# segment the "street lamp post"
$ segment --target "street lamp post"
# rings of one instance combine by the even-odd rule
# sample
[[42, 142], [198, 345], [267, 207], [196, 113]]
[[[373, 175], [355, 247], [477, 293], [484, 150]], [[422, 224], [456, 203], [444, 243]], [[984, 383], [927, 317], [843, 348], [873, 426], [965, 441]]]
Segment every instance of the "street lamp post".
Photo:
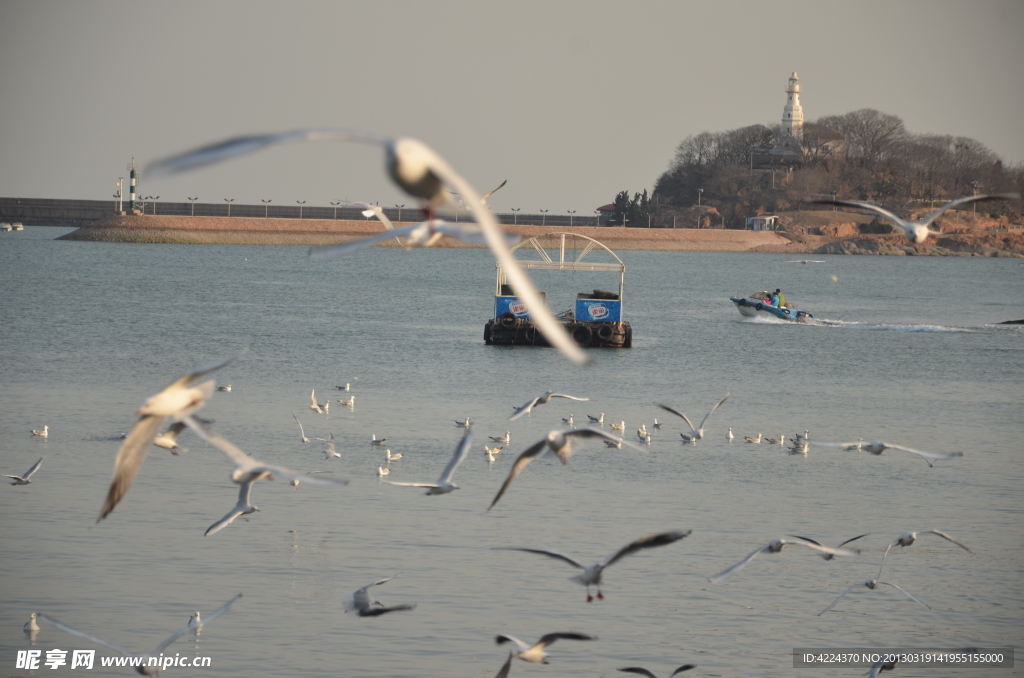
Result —
[[123, 212], [123, 184], [124, 178], [119, 176], [118, 185], [118, 196], [117, 209], [118, 213]]
[[[831, 194], [832, 196], [833, 201], [835, 200], [837, 195], [837, 191], [833, 190]], [[837, 207], [834, 203], [833, 206], [833, 212], [837, 212]]]
[[231, 209], [231, 203], [235, 200], [234, 198], [230, 199], [224, 198], [225, 202], [227, 202], [227, 216], [230, 217]]
[[594, 212], [597, 216], [597, 227], [600, 227], [600, 210], [594, 210]]
[[308, 201], [300, 201], [296, 200], [296, 201], [299, 206], [299, 219], [303, 218], [302, 217], [303, 205]]
[[269, 210], [269, 203], [272, 202], [272, 199], [261, 199], [261, 202], [263, 202], [265, 206], [265, 218], [268, 218]]
[[342, 201], [335, 202], [333, 201], [329, 201], [332, 206], [334, 207], [334, 212], [333, 217], [336, 221], [337, 217], [337, 206], [343, 203], [342, 202]]
[[518, 224], [517, 223], [517, 215], [520, 210], [521, 212], [521, 208], [510, 208], [513, 213], [514, 217], [514, 225]]
[[570, 227], [572, 227], [573, 223], [573, 216], [576, 212], [576, 210], [567, 210], [570, 216]]
[[702, 188], [698, 188], [698, 207], [702, 206], [701, 205], [701, 201], [702, 193], [704, 189]]
[[542, 214], [542, 226], [544, 226], [546, 222], [546, 213], [550, 210], [544, 209], [543, 210], [539, 210]]
[[118, 200], [120, 197], [120, 189], [117, 193], [113, 194], [114, 202], [114, 206], [115, 212], [119, 211], [118, 208]]
[[[156, 215], [156, 203], [155, 201], [161, 196], [147, 196], [143, 199], [146, 200], [153, 200], [153, 214]], [[143, 205], [143, 214], [145, 214], [144, 207]]]
[[187, 199], [190, 201], [191, 205], [191, 216], [194, 216], [194, 208], [195, 202], [200, 198], [196, 197], [188, 197]]
[[396, 204], [394, 205], [398, 210], [398, 217], [397, 221], [401, 223], [401, 218], [402, 210], [405, 206], [404, 204], [400, 205]]

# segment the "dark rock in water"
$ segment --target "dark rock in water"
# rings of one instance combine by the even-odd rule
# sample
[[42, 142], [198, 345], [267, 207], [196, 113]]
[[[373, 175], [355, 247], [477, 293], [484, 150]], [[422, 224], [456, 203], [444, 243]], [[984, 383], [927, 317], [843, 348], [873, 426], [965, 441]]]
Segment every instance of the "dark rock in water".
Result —
[[1024, 325], [1024, 319], [1019, 319], [1021, 320], [1016, 320], [1004, 321], [997, 324], [1017, 324]]

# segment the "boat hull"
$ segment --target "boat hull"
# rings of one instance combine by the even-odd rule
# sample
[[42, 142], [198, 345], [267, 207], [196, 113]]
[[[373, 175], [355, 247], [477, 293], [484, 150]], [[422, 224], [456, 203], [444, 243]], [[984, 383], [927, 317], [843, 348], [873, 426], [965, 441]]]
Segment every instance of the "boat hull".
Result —
[[781, 308], [766, 304], [762, 300], [735, 297], [730, 299], [735, 305], [740, 314], [746, 317], [771, 317], [787, 321], [806, 322], [814, 318], [810, 313], [792, 308]]
[[[576, 343], [583, 347], [606, 348], [630, 348], [632, 341], [632, 330], [629, 322], [590, 322], [575, 321], [562, 324]], [[491, 345], [507, 345], [549, 347], [549, 343], [533, 321], [514, 317], [507, 313], [501, 317], [489, 319], [485, 325], [484, 334], [485, 343]]]

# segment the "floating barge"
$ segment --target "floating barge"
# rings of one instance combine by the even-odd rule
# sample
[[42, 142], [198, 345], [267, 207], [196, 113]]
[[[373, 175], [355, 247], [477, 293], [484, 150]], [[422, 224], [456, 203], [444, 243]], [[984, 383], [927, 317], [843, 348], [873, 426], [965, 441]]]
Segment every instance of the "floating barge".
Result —
[[[583, 347], [630, 348], [632, 343], [632, 330], [630, 324], [622, 319], [623, 289], [625, 266], [619, 257], [602, 243], [583, 235], [565, 232], [556, 232], [526, 239], [515, 246], [512, 251], [532, 249], [539, 255], [538, 259], [517, 258], [523, 269], [619, 273], [618, 293], [598, 289], [577, 294], [573, 308], [556, 315], [572, 338]], [[494, 316], [485, 323], [484, 342], [490, 345], [550, 346], [506, 281], [504, 273], [499, 262], [496, 269]], [[586, 261], [588, 255], [606, 252], [614, 261]], [[568, 239], [570, 257], [579, 252], [572, 260], [566, 260]], [[557, 259], [552, 258], [548, 250], [557, 251]], [[547, 300], [546, 292], [541, 292], [542, 297]]]

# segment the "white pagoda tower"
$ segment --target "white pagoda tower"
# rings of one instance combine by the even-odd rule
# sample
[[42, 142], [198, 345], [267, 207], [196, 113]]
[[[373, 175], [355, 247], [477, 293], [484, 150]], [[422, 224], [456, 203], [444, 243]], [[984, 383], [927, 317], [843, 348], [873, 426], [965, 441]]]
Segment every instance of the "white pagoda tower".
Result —
[[802, 108], [800, 102], [800, 89], [799, 80], [797, 72], [793, 72], [789, 80], [788, 86], [786, 91], [788, 96], [782, 119], [782, 129], [783, 135], [792, 137], [798, 141], [802, 141], [802, 131], [804, 119]]

